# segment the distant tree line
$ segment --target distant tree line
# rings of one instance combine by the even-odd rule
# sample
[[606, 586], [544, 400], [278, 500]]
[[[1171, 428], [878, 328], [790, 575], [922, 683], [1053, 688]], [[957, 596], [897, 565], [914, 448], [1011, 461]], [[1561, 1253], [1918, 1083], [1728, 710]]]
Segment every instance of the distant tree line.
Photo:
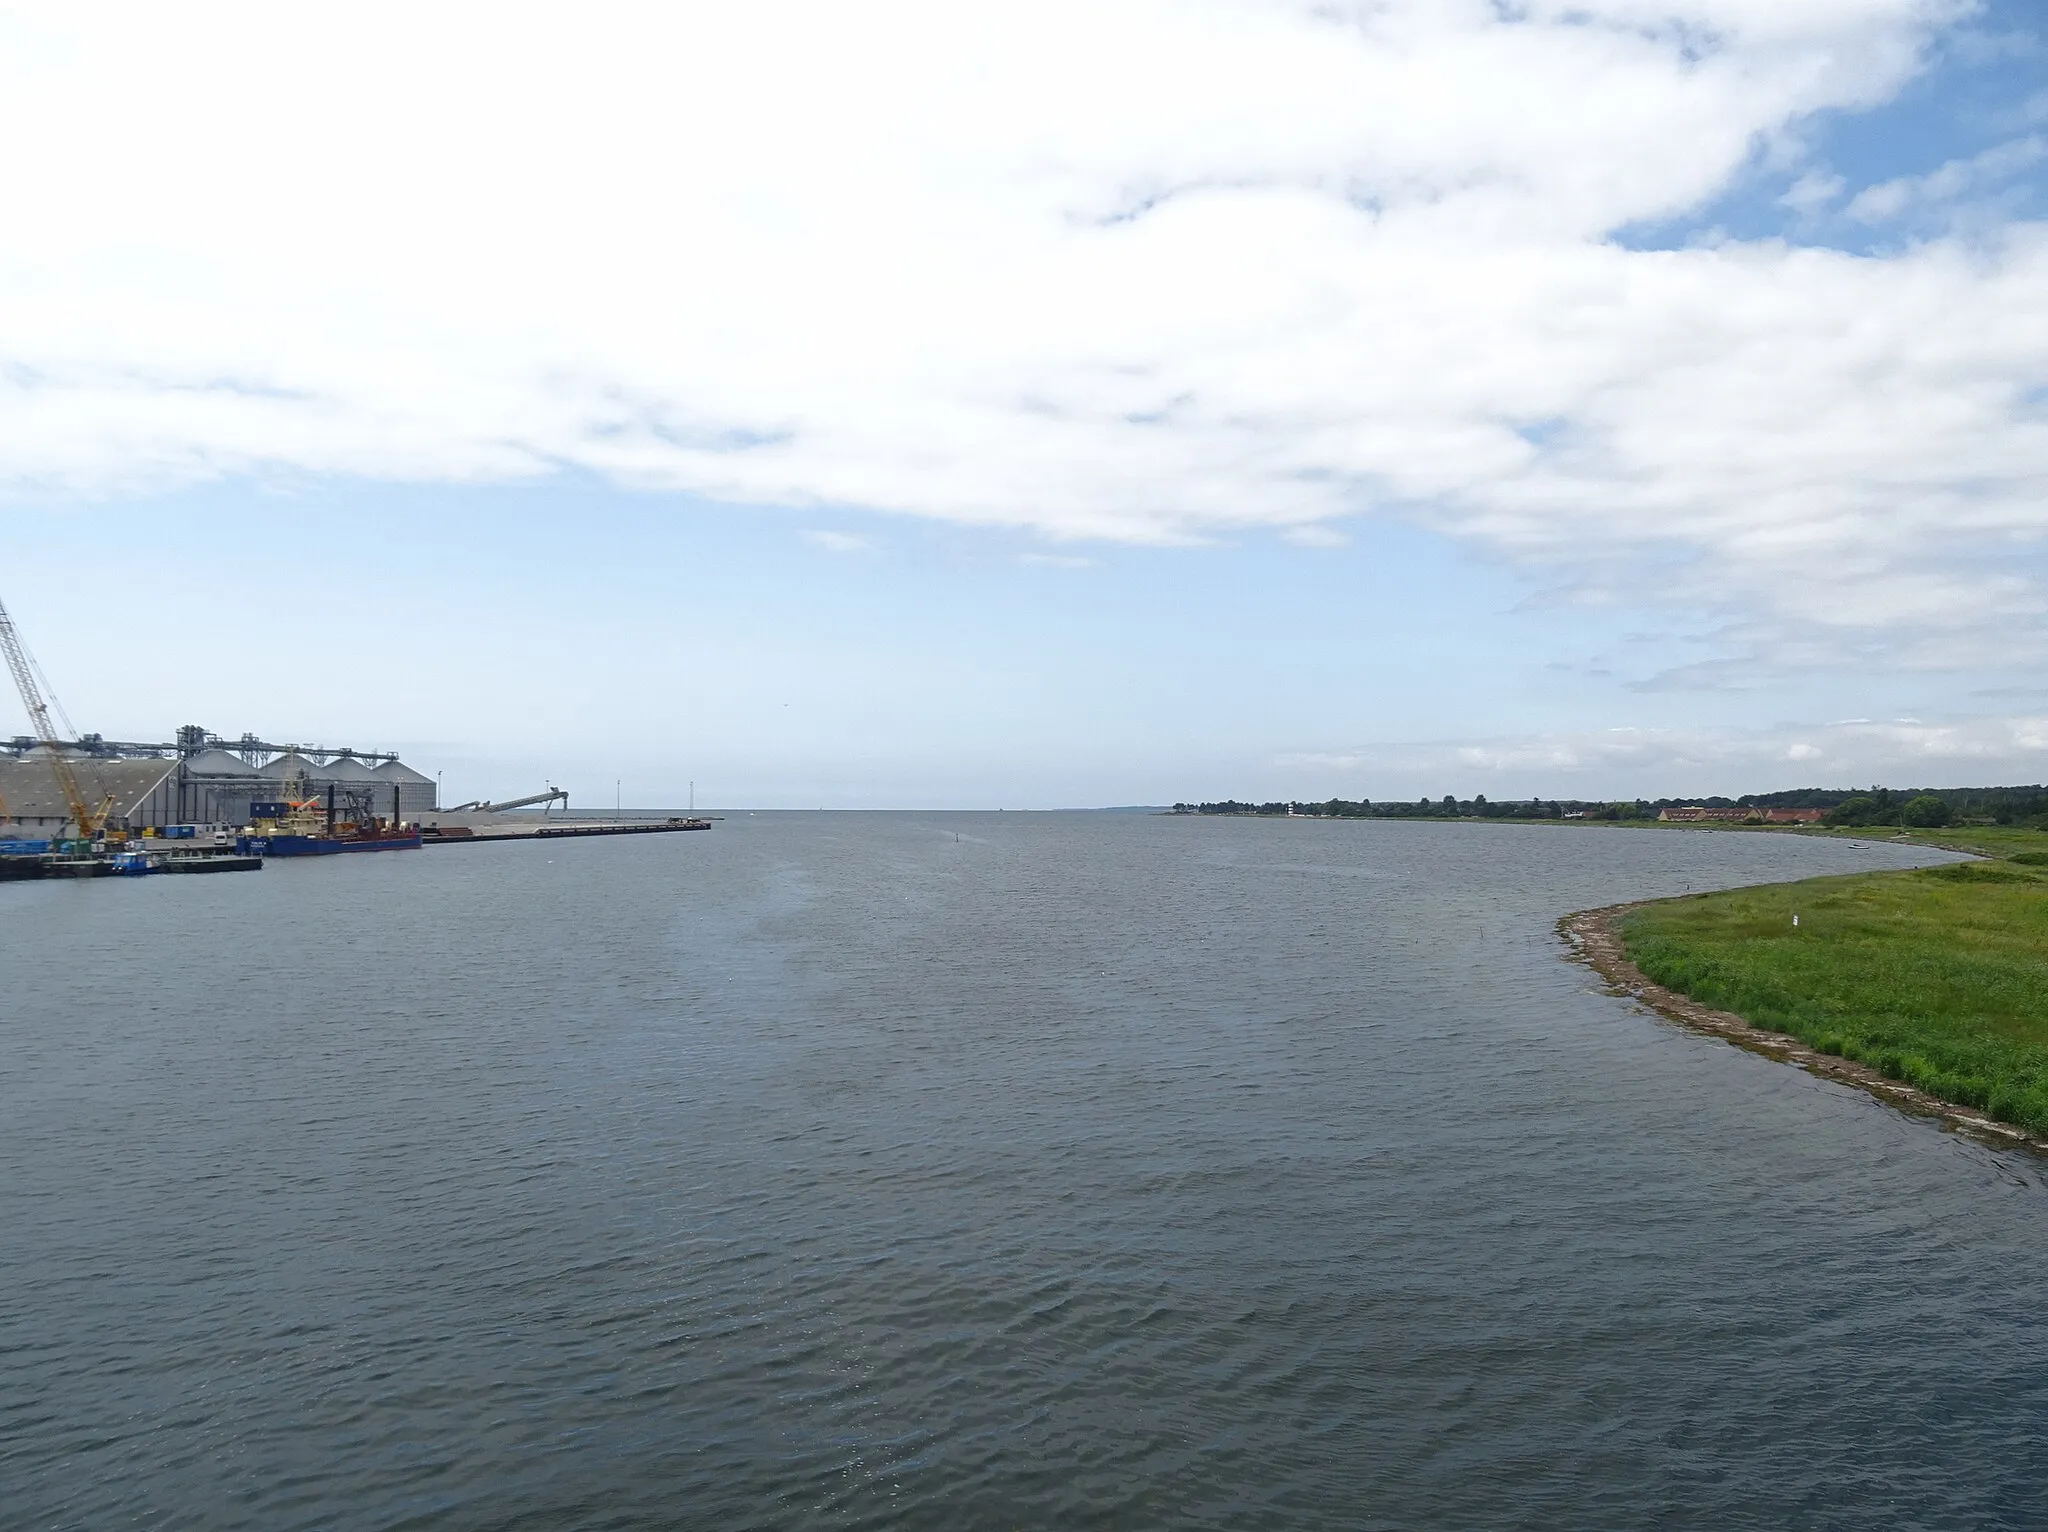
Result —
[[1655, 820], [1664, 809], [1686, 806], [1823, 809], [1823, 824], [1853, 827], [1936, 827], [1967, 823], [2029, 826], [2048, 830], [2048, 786], [2028, 786], [1936, 789], [1800, 789], [1730, 798], [1719, 796], [1602, 801], [1543, 799], [1489, 801], [1483, 794], [1464, 801], [1454, 795], [1405, 801], [1345, 800], [1175, 803], [1174, 814], [1387, 819], [1581, 819], [1620, 822]]
[[1235, 800], [1175, 804], [1172, 812], [1184, 814], [1245, 815], [1272, 817], [1369, 818], [1389, 819], [1414, 818], [1558, 819], [1567, 818], [1655, 819], [1659, 807], [1646, 802], [1614, 803], [1538, 799], [1490, 801], [1482, 794], [1466, 801], [1449, 794], [1439, 799], [1381, 802], [1335, 798], [1320, 802], [1289, 801], [1243, 802]]
[[1742, 800], [1767, 806], [1816, 807], [1827, 810], [1827, 823], [1876, 826], [1901, 824], [1937, 827], [1947, 824], [1984, 823], [2048, 828], [2048, 788], [2038, 784], [2026, 786], [1894, 790], [1883, 788], [1832, 790], [1808, 789], [1761, 795]]

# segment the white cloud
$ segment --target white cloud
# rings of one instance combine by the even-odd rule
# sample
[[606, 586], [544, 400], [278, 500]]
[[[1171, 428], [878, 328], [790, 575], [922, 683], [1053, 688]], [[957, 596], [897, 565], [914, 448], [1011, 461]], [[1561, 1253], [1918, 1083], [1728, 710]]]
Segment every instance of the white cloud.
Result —
[[1588, 582], [1719, 610], [1773, 656], [1829, 660], [1885, 631], [1926, 660], [2039, 639], [2040, 586], [2014, 559], [2043, 534], [2048, 428], [2048, 230], [2026, 225], [1871, 258], [1766, 242], [1638, 252], [1611, 233], [1696, 206], [1808, 113], [1884, 100], [1965, 4], [1926, 0], [1529, 0], [1510, 21], [1484, 0], [1262, 3], [1244, 0], [983, 3], [354, 6], [343, 12], [263, 5], [0, 8], [0, 207], [0, 484], [97, 494], [272, 470], [481, 482], [581, 468], [636, 485], [795, 506], [853, 505], [1077, 537], [1180, 543], [1259, 526], [1314, 541], [1338, 518], [1386, 511], [1427, 520], [1520, 558], [1564, 561]]
[[1799, 177], [1779, 200], [1780, 204], [1804, 215], [1811, 215], [1819, 212], [1836, 199], [1846, 187], [1845, 179], [1838, 175], [1817, 170], [1810, 170]]
[[805, 540], [827, 551], [840, 554], [864, 552], [870, 547], [869, 541], [862, 536], [826, 529], [805, 529], [801, 534]]
[[1845, 211], [1852, 217], [1872, 225], [1892, 221], [1911, 208], [1950, 205], [1968, 197], [1981, 194], [2048, 158], [2048, 138], [2031, 135], [2003, 143], [1970, 157], [1953, 159], [1925, 175], [1892, 179], [1866, 188], [1850, 201]]
[[2048, 747], [2048, 716], [2018, 715], [1790, 723], [1746, 730], [1623, 728], [1538, 734], [1482, 740], [1400, 743], [1282, 754], [1273, 765], [1315, 793], [1330, 782], [1366, 779], [1383, 784], [1381, 796], [1406, 797], [1428, 786], [1500, 796], [1658, 796], [1681, 792], [1745, 792], [1886, 781], [1894, 785], [1959, 785], [1989, 781], [2035, 782], [2043, 777], [2043, 750]]
[[1036, 552], [1020, 554], [1020, 562], [1033, 567], [1072, 569], [1083, 569], [1095, 567], [1096, 561], [1085, 556]]

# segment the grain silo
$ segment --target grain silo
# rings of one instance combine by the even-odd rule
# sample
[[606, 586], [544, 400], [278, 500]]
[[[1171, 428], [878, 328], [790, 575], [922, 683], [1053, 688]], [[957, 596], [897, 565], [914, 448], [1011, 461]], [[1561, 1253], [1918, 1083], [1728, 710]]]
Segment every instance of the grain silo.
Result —
[[251, 801], [275, 796], [271, 783], [246, 761], [223, 748], [208, 747], [184, 756], [175, 811], [161, 822], [240, 825], [249, 822]]
[[[376, 768], [374, 775], [383, 788], [381, 804], [389, 805], [392, 788], [397, 790], [398, 818], [411, 821], [421, 814], [438, 810], [438, 784], [435, 780], [393, 758]], [[389, 806], [379, 809], [388, 816]]]

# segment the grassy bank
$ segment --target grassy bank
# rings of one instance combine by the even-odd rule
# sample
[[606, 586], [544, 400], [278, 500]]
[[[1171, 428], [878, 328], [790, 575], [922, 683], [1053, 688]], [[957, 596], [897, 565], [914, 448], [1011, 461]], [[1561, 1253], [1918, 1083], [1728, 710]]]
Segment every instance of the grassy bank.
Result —
[[1906, 843], [1966, 851], [1987, 857], [2004, 858], [2038, 853], [2048, 860], [2048, 832], [2019, 826], [1969, 825], [1930, 829], [1899, 830], [1886, 828], [1803, 830], [1791, 833], [1837, 839]]
[[1813, 1048], [1860, 1061], [1930, 1094], [2033, 1131], [2048, 1132], [2048, 848], [2040, 832], [2019, 832], [2029, 839], [1999, 860], [1906, 872], [1870, 873], [1696, 896], [1649, 905], [1629, 915], [1620, 928], [1630, 959], [1652, 980], [1703, 1003], [1798, 1038]]

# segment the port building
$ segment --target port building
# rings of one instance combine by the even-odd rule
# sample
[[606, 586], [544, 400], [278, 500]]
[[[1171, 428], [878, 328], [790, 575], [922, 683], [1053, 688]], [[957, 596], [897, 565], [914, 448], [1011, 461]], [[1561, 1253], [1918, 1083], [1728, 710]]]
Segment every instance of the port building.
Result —
[[[252, 819], [251, 805], [300, 793], [322, 798], [332, 792], [340, 810], [408, 820], [439, 810], [437, 780], [404, 764], [394, 753], [267, 743], [247, 734], [232, 742], [190, 725], [170, 744], [109, 742], [92, 736], [62, 747], [88, 799], [113, 802], [108, 828], [131, 831], [177, 824], [245, 825]], [[39, 839], [61, 833], [71, 817], [42, 744], [30, 737], [17, 736], [0, 744], [0, 837]]]
[[[184, 822], [176, 814], [177, 789], [174, 780], [182, 762], [158, 758], [98, 760], [74, 755], [69, 757], [85, 794], [96, 804], [111, 796], [114, 805], [109, 826], [133, 828]], [[47, 759], [37, 750], [24, 753], [0, 753], [0, 838], [41, 840], [65, 833], [73, 815]]]

